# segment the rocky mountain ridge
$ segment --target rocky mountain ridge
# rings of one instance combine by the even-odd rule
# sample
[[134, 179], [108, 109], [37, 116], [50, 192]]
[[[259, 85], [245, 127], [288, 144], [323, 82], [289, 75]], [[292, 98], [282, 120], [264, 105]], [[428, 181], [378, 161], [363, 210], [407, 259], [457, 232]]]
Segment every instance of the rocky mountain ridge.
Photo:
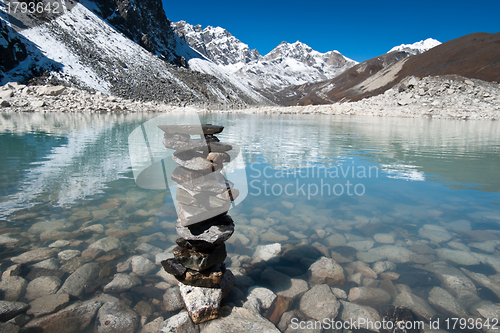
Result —
[[209, 26], [202, 29], [200, 25], [194, 26], [183, 21], [171, 23], [175, 33], [187, 42], [192, 47], [246, 84], [264, 93], [268, 98], [272, 98], [273, 93], [288, 86], [319, 81], [334, 77], [348, 68], [352, 67], [356, 62], [345, 57], [337, 51], [321, 53], [298, 41], [294, 43], [283, 42], [265, 56], [260, 55], [257, 50], [252, 50], [246, 45], [221, 27], [213, 27]]
[[[21, 61], [14, 62], [2, 72], [1, 84], [12, 81], [25, 82], [34, 77], [38, 77], [36, 83], [62, 84], [105, 94], [134, 99], [160, 101], [172, 104], [233, 104], [238, 105], [261, 104], [270, 104], [268, 100], [240, 82], [195, 51], [185, 42], [173, 34], [163, 11], [155, 12], [154, 8], [163, 8], [160, 1], [137, 2], [133, 1], [98, 1], [75, 3], [61, 15], [50, 20], [28, 26], [15, 18], [1, 13], [2, 29], [8, 39], [3, 44], [12, 45], [18, 40], [26, 49], [26, 57]], [[183, 68], [192, 60], [196, 61], [199, 67], [210, 69], [209, 73]], [[4, 50], [13, 55], [13, 46]], [[161, 22], [167, 25], [168, 29], [161, 29]]]
[[353, 67], [331, 80], [291, 88], [286, 101], [288, 105], [328, 104], [337, 102], [354, 101], [381, 94], [396, 85], [407, 77], [412, 76], [421, 78], [427, 76], [458, 75], [469, 78], [474, 78], [492, 82], [500, 82], [500, 33], [493, 34], [485, 33], [474, 33], [444, 43], [434, 47], [423, 53], [410, 56], [407, 51], [394, 51], [368, 60]]

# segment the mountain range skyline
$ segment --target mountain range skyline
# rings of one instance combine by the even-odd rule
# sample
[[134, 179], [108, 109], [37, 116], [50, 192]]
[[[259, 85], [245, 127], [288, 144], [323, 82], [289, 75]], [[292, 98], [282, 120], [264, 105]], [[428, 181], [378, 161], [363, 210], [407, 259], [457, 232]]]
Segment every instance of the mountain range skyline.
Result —
[[163, 0], [166, 15], [173, 23], [182, 20], [194, 25], [222, 27], [233, 34], [252, 49], [256, 49], [263, 55], [268, 53], [283, 41], [290, 43], [299, 41], [322, 53], [336, 49], [346, 57], [356, 61], [361, 62], [387, 52], [396, 45], [413, 43], [431, 38], [444, 42], [475, 32], [486, 32], [495, 33], [499, 31], [496, 14], [500, 11], [500, 3], [496, 1], [481, 1], [473, 6], [464, 1], [420, 2], [417, 7], [414, 3], [405, 3], [390, 1], [382, 4], [366, 1], [357, 1], [355, 9], [351, 3], [327, 2], [317, 0], [309, 1], [306, 6], [303, 2], [278, 0], [271, 3], [258, 0], [253, 2], [251, 6], [243, 3], [217, 4], [195, 1], [191, 2], [188, 11], [184, 4]]

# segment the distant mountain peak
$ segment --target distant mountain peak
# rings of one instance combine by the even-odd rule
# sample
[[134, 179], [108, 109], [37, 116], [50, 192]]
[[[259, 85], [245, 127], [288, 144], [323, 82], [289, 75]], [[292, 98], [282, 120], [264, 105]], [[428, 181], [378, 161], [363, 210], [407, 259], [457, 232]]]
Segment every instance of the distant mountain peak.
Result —
[[204, 28], [200, 25], [194, 26], [184, 21], [180, 21], [171, 23], [172, 28], [177, 35], [188, 43], [193, 48], [201, 54], [215, 63], [224, 66], [241, 63], [247, 63], [253, 60], [257, 60], [261, 57], [257, 50], [250, 50], [247, 44], [243, 43], [222, 27], [216, 27], [208, 26]]
[[431, 38], [427, 38], [426, 40], [422, 40], [418, 42], [416, 42], [412, 44], [402, 44], [398, 46], [393, 47], [392, 49], [387, 52], [388, 53], [396, 51], [404, 51], [409, 53], [413, 55], [418, 54], [420, 54], [427, 51], [432, 48], [441, 44], [441, 42], [440, 42], [435, 39]]

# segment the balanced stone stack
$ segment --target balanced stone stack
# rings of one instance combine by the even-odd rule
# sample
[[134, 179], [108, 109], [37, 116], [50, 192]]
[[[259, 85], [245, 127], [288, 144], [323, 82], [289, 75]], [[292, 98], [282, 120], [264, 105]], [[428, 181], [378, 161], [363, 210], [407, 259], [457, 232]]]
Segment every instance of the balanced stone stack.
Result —
[[166, 148], [175, 150], [172, 156], [175, 163], [179, 165], [172, 173], [171, 178], [176, 184], [177, 213], [176, 230], [181, 238], [177, 239], [177, 247], [173, 250], [174, 258], [162, 261], [163, 268], [177, 279], [185, 306], [194, 322], [198, 323], [213, 319], [218, 317], [221, 300], [230, 290], [234, 282], [234, 276], [225, 266], [224, 261], [227, 254], [224, 242], [234, 233], [234, 222], [227, 213], [239, 193], [221, 172], [224, 163], [230, 162], [231, 158], [228, 152], [235, 153], [237, 147], [223, 143], [213, 134], [221, 133], [224, 127], [207, 124], [200, 126], [183, 125], [175, 126], [158, 126], [165, 132], [163, 142]]

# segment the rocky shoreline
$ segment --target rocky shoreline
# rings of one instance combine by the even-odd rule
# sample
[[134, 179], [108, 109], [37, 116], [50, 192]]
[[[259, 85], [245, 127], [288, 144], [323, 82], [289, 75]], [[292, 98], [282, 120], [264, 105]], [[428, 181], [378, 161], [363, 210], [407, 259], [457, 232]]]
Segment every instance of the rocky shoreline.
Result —
[[179, 112], [188, 109], [199, 112], [224, 112], [247, 113], [284, 114], [352, 115], [361, 116], [419, 118], [473, 120], [500, 120], [500, 84], [454, 76], [428, 77], [420, 79], [409, 76], [398, 85], [388, 90], [383, 94], [355, 102], [338, 103], [326, 105], [281, 107], [275, 106], [243, 107], [229, 104], [211, 105], [171, 105], [160, 102], [144, 102], [89, 92], [62, 86], [27, 86], [14, 83], [9, 83], [0, 88], [0, 112], [80, 112], [103, 113], [142, 112]]

